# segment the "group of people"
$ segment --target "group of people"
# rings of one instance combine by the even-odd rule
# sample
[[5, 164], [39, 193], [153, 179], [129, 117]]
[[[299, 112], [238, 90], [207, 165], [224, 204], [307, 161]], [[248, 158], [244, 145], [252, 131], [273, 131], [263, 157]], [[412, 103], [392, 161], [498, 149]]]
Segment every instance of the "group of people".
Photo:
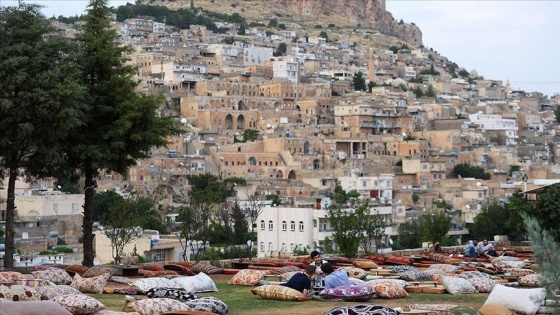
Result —
[[464, 257], [474, 258], [483, 257], [497, 257], [498, 255], [493, 244], [486, 239], [484, 239], [480, 245], [477, 239], [473, 239], [475, 240], [470, 240], [465, 248], [465, 252]]
[[293, 289], [302, 292], [305, 296], [309, 298], [311, 294], [310, 290], [314, 287], [318, 287], [326, 289], [332, 288], [345, 285], [351, 285], [351, 283], [347, 271], [343, 269], [335, 270], [331, 264], [321, 258], [321, 254], [317, 251], [313, 251], [310, 255], [312, 262], [308, 265], [303, 273], [297, 273], [288, 280], [289, 281], [280, 285], [282, 285]]

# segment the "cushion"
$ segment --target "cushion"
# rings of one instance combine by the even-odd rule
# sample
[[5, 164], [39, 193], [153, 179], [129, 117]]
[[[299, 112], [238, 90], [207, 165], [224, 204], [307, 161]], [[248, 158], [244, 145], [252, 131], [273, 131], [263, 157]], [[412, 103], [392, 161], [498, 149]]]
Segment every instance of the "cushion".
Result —
[[21, 279], [23, 280], [14, 280], [13, 284], [26, 286], [34, 288], [41, 286], [55, 286], [57, 285], [48, 280], [38, 279], [25, 280]]
[[108, 274], [104, 274], [97, 276], [88, 278], [84, 278], [78, 274], [75, 274], [74, 279], [70, 286], [78, 290], [83, 293], [102, 294], [104, 288], [112, 274], [106, 273]]
[[445, 289], [451, 294], [458, 294], [477, 293], [476, 288], [467, 280], [462, 278], [446, 277], [444, 276], [441, 281]]
[[436, 269], [441, 270], [445, 273], [456, 273], [458, 270], [458, 266], [447, 264], [433, 264], [427, 269], [429, 270]]
[[408, 281], [427, 281], [431, 280], [430, 274], [427, 273], [423, 271], [416, 269], [412, 269], [414, 270], [403, 271], [405, 272], [399, 272], [398, 275], [401, 278]]
[[69, 274], [73, 275], [77, 273], [78, 274], [82, 275], [91, 268], [89, 267], [80, 265], [74, 264], [76, 265], [71, 265], [65, 268], [65, 272], [66, 270]]
[[0, 272], [0, 284], [13, 284], [15, 280], [21, 280], [23, 279], [23, 275], [21, 273], [12, 271], [3, 271], [5, 272]]
[[51, 301], [21, 301], [17, 302], [6, 300], [2, 300], [0, 308], [0, 314], [13, 315], [35, 315], [39, 314], [44, 315], [71, 315], [71, 313], [58, 303]]
[[439, 315], [446, 315], [450, 314], [450, 311], [458, 305], [450, 304], [407, 304], [409, 305], [405, 305], [404, 310], [428, 310]]
[[461, 277], [465, 279], [469, 279], [477, 277], [480, 277], [490, 279], [492, 278], [492, 276], [486, 273], [485, 273], [478, 271], [465, 271], [461, 273], [460, 276]]
[[63, 295], [53, 298], [53, 301], [61, 305], [67, 309], [71, 313], [75, 315], [80, 314], [89, 314], [97, 312], [105, 309], [105, 306], [100, 302], [94, 298], [83, 294], [70, 294], [66, 295]]
[[35, 290], [40, 294], [42, 299], [47, 300], [51, 300], [55, 297], [62, 295], [75, 294], [80, 294], [82, 293], [78, 290], [67, 285], [58, 285], [56, 286], [46, 286], [36, 287]]
[[215, 315], [215, 313], [209, 312], [200, 311], [194, 310], [176, 310], [172, 311], [169, 311], [161, 314], [164, 315]]
[[83, 273], [82, 276], [84, 278], [88, 278], [95, 277], [99, 276], [103, 274], [110, 274], [110, 276], [114, 275], [116, 271], [116, 269], [111, 267], [99, 266], [93, 266]]
[[178, 275], [180, 274], [176, 271], [172, 270], [159, 270], [155, 271], [145, 270], [142, 272], [142, 276], [146, 278], [156, 277], [160, 277], [168, 275]]
[[484, 304], [485, 305], [489, 305], [493, 304], [497, 305], [501, 305], [518, 313], [534, 315], [542, 303], [546, 295], [546, 291], [544, 288], [524, 289], [512, 288], [497, 283]]
[[148, 298], [168, 298], [183, 302], [199, 298], [200, 297], [195, 294], [187, 291], [183, 289], [165, 288], [152, 288], [145, 293]]
[[376, 269], [379, 267], [374, 261], [366, 259], [357, 259], [352, 262], [352, 265], [357, 268], [366, 269]]
[[473, 278], [467, 279], [475, 288], [478, 292], [483, 293], [487, 293], [491, 292], [496, 284], [496, 282], [492, 279], [485, 278], [479, 277], [475, 277]]
[[382, 280], [376, 280], [368, 282], [368, 286], [371, 286], [375, 292], [376, 295], [381, 298], [386, 298], [390, 299], [397, 298], [407, 297], [408, 295], [407, 291], [398, 283], [390, 280], [386, 280], [380, 279]]
[[56, 284], [60, 284], [67, 285], [72, 282], [72, 278], [64, 269], [56, 268], [51, 268], [44, 270], [35, 271], [31, 272], [36, 279], [41, 279], [48, 280]]
[[116, 311], [106, 310], [102, 310], [91, 315], [142, 315], [137, 312], [126, 312]]
[[194, 274], [194, 272], [189, 268], [183, 265], [177, 264], [167, 264], [163, 266], [165, 270], [171, 270], [176, 272], [181, 275], [193, 276]]
[[529, 274], [519, 278], [519, 284], [522, 286], [528, 286], [537, 287], [545, 285], [547, 281], [544, 277], [538, 274]]
[[204, 297], [192, 300], [185, 302], [189, 309], [200, 311], [209, 312], [221, 315], [228, 315], [228, 307], [225, 303], [218, 299], [213, 297]]
[[209, 292], [218, 291], [218, 290], [213, 280], [207, 275], [203, 273], [199, 273], [198, 275], [192, 276], [177, 277], [173, 279], [177, 286], [184, 289], [188, 292]]
[[405, 281], [400, 279], [396, 279], [380, 278], [381, 279], [376, 279], [368, 281], [367, 284], [371, 286], [372, 285], [376, 282], [379, 281], [384, 281], [382, 282], [389, 281], [393, 282], [404, 288], [406, 288], [408, 284], [409, 283]]
[[514, 315], [514, 313], [507, 308], [501, 305], [491, 304], [487, 304], [489, 305], [484, 305], [478, 310], [484, 315]]
[[109, 281], [114, 282], [125, 284], [129, 284], [133, 282], [135, 280], [128, 277], [118, 276], [113, 275], [109, 280]]
[[513, 276], [517, 276], [521, 277], [530, 274], [534, 274], [535, 272], [534, 270], [521, 268], [505, 268], [501, 270], [507, 275], [508, 274]]
[[368, 274], [366, 271], [360, 268], [350, 267], [345, 267], [341, 269], [347, 270], [349, 277], [354, 278], [361, 279], [365, 279], [365, 278]]
[[452, 315], [482, 315], [482, 313], [473, 307], [467, 306], [460, 305], [462, 306], [458, 306], [452, 309], [450, 313]]
[[155, 278], [150, 278], [138, 279], [132, 282], [131, 286], [143, 292], [147, 292], [150, 288], [171, 288], [182, 289], [178, 284], [171, 279], [168, 279], [160, 277], [153, 277]]
[[281, 274], [281, 276], [282, 280], [287, 282], [288, 281], [296, 274], [299, 273], [301, 273], [301, 271], [290, 271], [292, 272], [288, 272]]
[[387, 258], [385, 262], [387, 264], [406, 265], [412, 265], [413, 261], [413, 259], [411, 258], [402, 257], [398, 256], [392, 256], [388, 258]]
[[30, 301], [41, 300], [41, 295], [33, 288], [20, 285], [0, 285], [0, 298], [8, 300], [17, 301]]
[[326, 315], [356, 315], [360, 314], [377, 315], [398, 315], [399, 313], [395, 310], [384, 306], [374, 305], [353, 305], [349, 306], [341, 306], [333, 308], [329, 310], [324, 313]]
[[342, 299], [346, 301], [350, 301], [359, 302], [367, 301], [375, 296], [375, 292], [372, 287], [367, 285], [363, 286], [347, 285], [326, 289], [320, 292], [321, 297], [328, 298]]
[[276, 300], [299, 301], [306, 299], [307, 297], [303, 295], [303, 293], [288, 287], [277, 285], [264, 285], [251, 290], [252, 294], [257, 295], [264, 299]]
[[252, 286], [257, 285], [258, 281], [262, 280], [265, 274], [264, 271], [257, 270], [251, 269], [242, 269], [229, 280], [227, 284], [237, 285], [241, 285]]
[[212, 265], [208, 264], [197, 263], [191, 267], [191, 270], [196, 273], [202, 272], [208, 275], [216, 274], [220, 274], [223, 273], [223, 268], [219, 268]]
[[159, 315], [167, 311], [187, 309], [189, 308], [183, 303], [173, 299], [165, 298], [159, 298], [157, 299], [144, 299], [131, 302], [129, 306], [137, 312], [143, 315]]

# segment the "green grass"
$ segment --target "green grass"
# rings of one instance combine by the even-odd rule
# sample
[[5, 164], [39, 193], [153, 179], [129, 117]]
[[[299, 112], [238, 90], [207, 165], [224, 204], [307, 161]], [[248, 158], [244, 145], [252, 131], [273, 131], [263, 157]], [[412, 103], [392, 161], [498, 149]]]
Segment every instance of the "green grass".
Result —
[[[308, 315], [321, 314], [334, 307], [343, 305], [366, 304], [381, 305], [391, 307], [402, 307], [407, 304], [421, 303], [422, 304], [448, 304], [467, 305], [477, 308], [481, 307], [487, 298], [488, 294], [465, 294], [461, 295], [439, 294], [410, 293], [408, 298], [394, 299], [373, 299], [365, 303], [349, 302], [308, 301], [300, 302], [266, 300], [254, 295], [250, 291], [251, 287], [228, 285], [226, 280], [214, 280], [219, 290], [218, 292], [205, 293], [199, 294], [202, 296], [212, 296], [218, 298], [228, 305], [230, 314], [235, 315], [262, 314], [270, 315], [275, 314], [304, 314]], [[120, 311], [124, 303], [124, 295], [116, 294], [105, 294], [101, 295], [90, 295], [106, 305], [107, 309]]]

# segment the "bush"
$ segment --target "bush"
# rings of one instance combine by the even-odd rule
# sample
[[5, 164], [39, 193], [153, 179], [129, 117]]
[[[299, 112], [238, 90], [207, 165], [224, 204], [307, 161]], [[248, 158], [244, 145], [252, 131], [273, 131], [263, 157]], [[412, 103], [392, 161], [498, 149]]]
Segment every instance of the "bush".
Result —
[[71, 248], [63, 246], [57, 246], [50, 250], [46, 250], [42, 251], [39, 252], [39, 255], [57, 255], [63, 253], [71, 253], [75, 252]]

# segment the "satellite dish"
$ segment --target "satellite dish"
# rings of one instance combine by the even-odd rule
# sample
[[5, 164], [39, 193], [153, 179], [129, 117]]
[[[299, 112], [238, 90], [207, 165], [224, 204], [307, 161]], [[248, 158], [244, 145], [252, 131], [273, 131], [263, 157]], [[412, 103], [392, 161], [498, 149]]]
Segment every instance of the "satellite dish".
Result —
[[470, 209], [470, 205], [466, 205], [465, 207], [466, 209]]
[[390, 237], [388, 241], [390, 245], [393, 245], [393, 241]]
[[187, 119], [185, 118], [183, 118], [180, 120], [182, 124], [186, 124], [187, 123]]

